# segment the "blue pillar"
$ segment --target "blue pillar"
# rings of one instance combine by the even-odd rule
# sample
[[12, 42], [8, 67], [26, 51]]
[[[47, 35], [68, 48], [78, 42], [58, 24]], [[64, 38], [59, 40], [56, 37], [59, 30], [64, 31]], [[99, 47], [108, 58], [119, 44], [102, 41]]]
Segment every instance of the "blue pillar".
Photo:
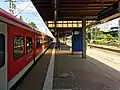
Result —
[[82, 29], [78, 31], [76, 30], [77, 31], [73, 31], [72, 42], [72, 53], [78, 53], [82, 52], [83, 47], [82, 44], [83, 40], [82, 42]]

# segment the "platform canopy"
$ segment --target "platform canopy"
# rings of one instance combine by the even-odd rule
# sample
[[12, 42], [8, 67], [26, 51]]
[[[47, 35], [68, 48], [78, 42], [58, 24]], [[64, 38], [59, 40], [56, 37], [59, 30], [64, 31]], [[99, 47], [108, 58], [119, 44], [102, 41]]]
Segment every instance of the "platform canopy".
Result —
[[54, 11], [56, 11], [57, 15], [57, 20], [60, 21], [67, 20], [65, 21], [73, 20], [71, 21], [76, 20], [82, 20], [80, 19], [84, 16], [86, 16], [87, 20], [96, 20], [97, 18], [98, 13], [105, 8], [106, 8], [110, 6], [115, 2], [119, 0], [31, 0], [36, 8], [37, 10], [45, 21], [54, 21], [54, 15], [55, 17]]

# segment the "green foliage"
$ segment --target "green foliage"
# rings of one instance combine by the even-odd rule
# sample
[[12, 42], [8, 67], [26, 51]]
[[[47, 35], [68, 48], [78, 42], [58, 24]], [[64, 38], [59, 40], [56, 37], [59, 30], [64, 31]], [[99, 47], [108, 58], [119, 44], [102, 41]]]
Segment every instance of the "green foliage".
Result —
[[94, 28], [90, 29], [90, 28], [86, 31], [87, 33], [87, 39], [88, 43], [100, 44], [109, 45], [117, 45], [118, 43], [118, 36], [116, 35], [115, 34], [113, 38], [113, 33], [107, 34], [103, 34], [100, 30], [100, 28], [96, 28], [98, 27]]
[[96, 27], [91, 29], [90, 28], [86, 31], [87, 33], [87, 38], [90, 39], [95, 40], [101, 38], [99, 36], [103, 33], [99, 30], [101, 29]]
[[103, 39], [106, 40], [107, 38], [108, 37], [104, 34], [100, 34], [102, 35], [99, 35], [99, 39]]
[[96, 44], [106, 44], [106, 40], [102, 39], [100, 40], [94, 40], [93, 43]]
[[29, 25], [36, 28], [36, 24], [34, 22], [30, 22]]
[[21, 16], [20, 15], [20, 20], [24, 21], [23, 20], [23, 17]]
[[112, 35], [108, 34], [106, 36], [107, 40], [112, 40], [113, 39]]

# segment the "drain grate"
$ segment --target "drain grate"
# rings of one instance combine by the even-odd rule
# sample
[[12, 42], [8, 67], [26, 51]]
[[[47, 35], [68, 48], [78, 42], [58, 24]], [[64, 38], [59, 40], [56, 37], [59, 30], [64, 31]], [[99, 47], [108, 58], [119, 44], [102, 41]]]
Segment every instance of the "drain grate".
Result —
[[60, 74], [55, 77], [54, 76], [53, 83], [53, 90], [85, 90], [83, 86], [83, 85], [76, 84], [78, 83], [76, 82], [74, 74], [71, 72], [69, 73], [64, 73]]

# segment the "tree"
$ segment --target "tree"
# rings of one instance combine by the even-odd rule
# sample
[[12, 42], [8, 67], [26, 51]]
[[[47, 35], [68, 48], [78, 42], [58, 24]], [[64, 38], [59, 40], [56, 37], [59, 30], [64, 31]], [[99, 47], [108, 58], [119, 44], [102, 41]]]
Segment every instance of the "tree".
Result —
[[24, 21], [23, 20], [23, 17], [21, 16], [20, 15], [20, 20]]
[[91, 36], [91, 28], [87, 28], [86, 31], [86, 38], [89, 43], [91, 39], [92, 39]]
[[30, 22], [29, 25], [36, 28], [36, 24], [34, 22]]
[[90, 31], [91, 37], [91, 39], [96, 40], [98, 39], [100, 34], [101, 34], [100, 28], [94, 27], [96, 28], [92, 28]]
[[113, 39], [112, 35], [108, 34], [106, 36], [107, 41], [108, 40], [112, 40]]
[[102, 39], [106, 40], [107, 38], [107, 36], [103, 34], [102, 34], [98, 37], [101, 39]]

